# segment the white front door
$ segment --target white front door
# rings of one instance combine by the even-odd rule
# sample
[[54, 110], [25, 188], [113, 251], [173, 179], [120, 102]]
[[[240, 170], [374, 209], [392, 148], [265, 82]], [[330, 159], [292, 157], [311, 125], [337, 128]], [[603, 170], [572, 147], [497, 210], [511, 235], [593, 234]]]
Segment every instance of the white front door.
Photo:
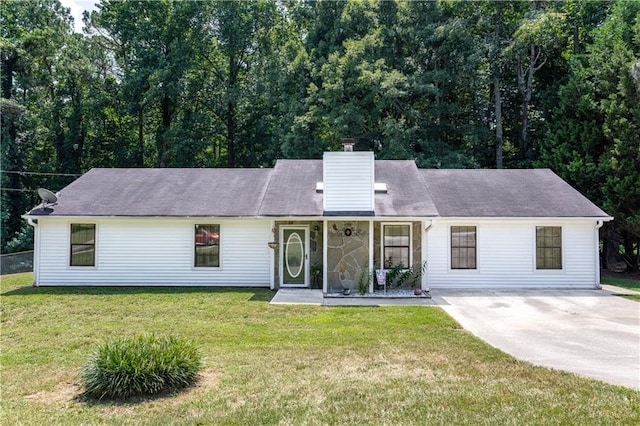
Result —
[[308, 254], [308, 227], [304, 226], [281, 226], [280, 229], [280, 278], [282, 287], [309, 287], [308, 277], [309, 275]]

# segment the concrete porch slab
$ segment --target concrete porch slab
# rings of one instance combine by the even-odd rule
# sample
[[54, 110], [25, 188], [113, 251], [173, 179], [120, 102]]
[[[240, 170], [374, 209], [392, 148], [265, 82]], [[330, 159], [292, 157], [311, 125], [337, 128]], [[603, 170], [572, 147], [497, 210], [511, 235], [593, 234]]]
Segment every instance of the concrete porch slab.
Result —
[[325, 297], [324, 299], [323, 306], [434, 306], [436, 303], [431, 298], [419, 297], [409, 297], [405, 298], [393, 297]]
[[323, 301], [323, 295], [322, 290], [318, 289], [288, 288], [278, 290], [270, 302], [272, 304], [286, 304], [309, 305], [322, 305]]
[[348, 297], [324, 297], [322, 290], [316, 289], [287, 288], [285, 289], [279, 289], [270, 302], [272, 304], [289, 304], [306, 305], [329, 306], [432, 306], [436, 304], [432, 299], [424, 297], [364, 297], [360, 296]]

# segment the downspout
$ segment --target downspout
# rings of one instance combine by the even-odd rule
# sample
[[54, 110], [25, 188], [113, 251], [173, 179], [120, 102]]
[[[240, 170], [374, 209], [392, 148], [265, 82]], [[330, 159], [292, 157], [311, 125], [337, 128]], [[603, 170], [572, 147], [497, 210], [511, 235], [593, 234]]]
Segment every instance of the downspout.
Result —
[[597, 220], [594, 230], [595, 255], [595, 289], [602, 289], [600, 282], [600, 266], [599, 243], [599, 230], [603, 225], [603, 220]]
[[34, 246], [33, 269], [34, 276], [33, 281], [33, 286], [38, 288], [39, 284], [39, 258], [40, 252], [39, 241], [40, 243], [38, 222], [31, 217], [27, 217], [27, 223], [34, 228]]
[[422, 242], [422, 264], [427, 263], [427, 266], [422, 277], [422, 287], [421, 285], [423, 291], [428, 292], [429, 288], [427, 280], [428, 268], [428, 261], [427, 244], [428, 246], [427, 237], [428, 231], [432, 228], [433, 224], [433, 219], [428, 221], [424, 221], [424, 228]]

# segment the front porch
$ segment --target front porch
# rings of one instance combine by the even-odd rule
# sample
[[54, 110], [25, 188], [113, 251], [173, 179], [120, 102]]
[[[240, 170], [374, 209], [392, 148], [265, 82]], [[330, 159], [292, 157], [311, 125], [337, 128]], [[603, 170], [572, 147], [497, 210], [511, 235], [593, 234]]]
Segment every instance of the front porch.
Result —
[[[399, 290], [409, 293], [415, 288], [428, 292], [425, 272], [427, 231], [431, 225], [431, 221], [412, 218], [377, 219], [353, 218], [311, 218], [296, 220], [273, 221], [275, 245], [273, 255], [273, 289], [300, 288], [321, 289], [325, 296], [344, 295], [376, 295]], [[376, 271], [381, 269], [396, 271], [389, 276], [386, 287], [376, 279]]]

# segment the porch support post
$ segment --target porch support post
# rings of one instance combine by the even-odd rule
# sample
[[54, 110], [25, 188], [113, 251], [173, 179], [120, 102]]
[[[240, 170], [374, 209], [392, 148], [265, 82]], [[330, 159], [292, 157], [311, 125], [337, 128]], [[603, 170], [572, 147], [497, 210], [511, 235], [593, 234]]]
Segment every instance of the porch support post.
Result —
[[422, 276], [421, 281], [421, 286], [422, 290], [428, 292], [429, 288], [427, 276], [428, 274], [428, 231], [432, 228], [433, 224], [433, 220], [426, 220], [422, 222], [422, 230], [421, 263], [421, 267], [426, 264], [427, 266]]
[[[274, 249], [269, 249], [270, 251], [270, 289], [273, 290], [275, 289], [275, 262], [276, 250]], [[275, 228], [275, 220], [271, 220], [270, 223], [270, 230], [272, 238], [277, 236], [271, 231]]]
[[[371, 277], [371, 272], [374, 267], [374, 223], [373, 219], [369, 219], [369, 258], [368, 273]], [[369, 280], [369, 293], [373, 293], [374, 289], [374, 284], [373, 280]]]
[[323, 282], [323, 292], [325, 295], [328, 291], [328, 267], [327, 263], [328, 259], [328, 221], [325, 219], [323, 219], [323, 240], [322, 238], [323, 244], [322, 248], [323, 252], [323, 259], [322, 264], [323, 272], [322, 270]]

